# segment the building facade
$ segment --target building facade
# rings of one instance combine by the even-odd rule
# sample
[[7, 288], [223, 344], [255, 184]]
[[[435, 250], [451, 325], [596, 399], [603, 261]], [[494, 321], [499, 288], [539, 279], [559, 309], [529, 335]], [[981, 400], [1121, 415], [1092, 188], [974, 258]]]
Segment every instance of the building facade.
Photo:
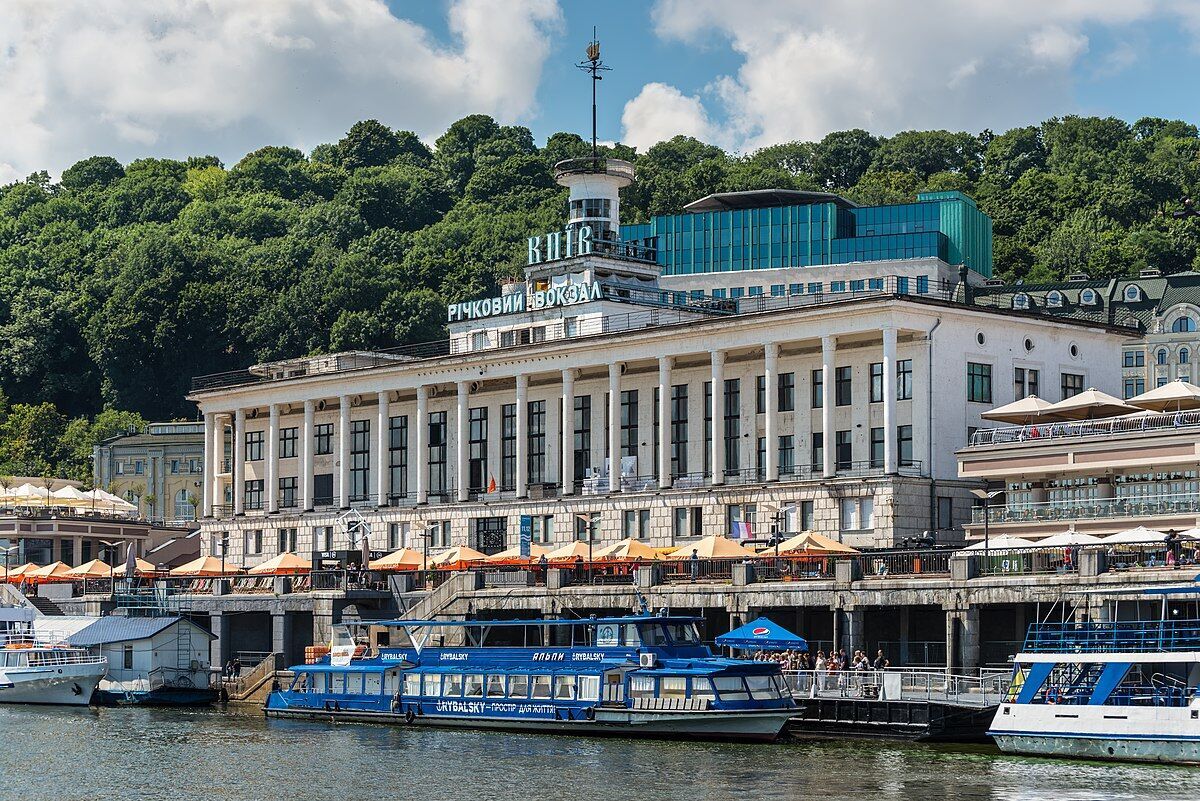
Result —
[[974, 482], [959, 480], [954, 453], [980, 423], [979, 413], [1013, 397], [1017, 372], [1048, 382], [1119, 390], [1120, 372], [1113, 355], [1130, 332], [1108, 324], [970, 306], [962, 301], [965, 282], [983, 282], [975, 271], [927, 256], [824, 268], [791, 267], [782, 291], [717, 295], [725, 274], [713, 274], [709, 285], [672, 286], [659, 276], [666, 242], [632, 245], [596, 234], [619, 230], [614, 199], [633, 174], [623, 162], [560, 169], [559, 181], [571, 188], [571, 214], [567, 229], [531, 238], [526, 279], [498, 296], [449, 307], [447, 340], [390, 351], [335, 354], [260, 365], [243, 372], [196, 379], [192, 395], [205, 416], [203, 549], [249, 566], [286, 550], [318, 553], [357, 548], [364, 531], [373, 550], [467, 544], [489, 553], [513, 546], [524, 529], [539, 543], [609, 542], [629, 536], [674, 546], [748, 523], [756, 536], [813, 529], [858, 546], [891, 546], [926, 532], [951, 541], [961, 538]]
[[93, 474], [98, 486], [139, 506], [139, 514], [149, 520], [174, 526], [194, 525], [197, 517], [197, 507], [202, 491], [201, 483], [204, 473], [204, 427], [201, 422], [173, 422], [150, 423], [141, 430], [117, 436], [100, 443], [93, 448]]

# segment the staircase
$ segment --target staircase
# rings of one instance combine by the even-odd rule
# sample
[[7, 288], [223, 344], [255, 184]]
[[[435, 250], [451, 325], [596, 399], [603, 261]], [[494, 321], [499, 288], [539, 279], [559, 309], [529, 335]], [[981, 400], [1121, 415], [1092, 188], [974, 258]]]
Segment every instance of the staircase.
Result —
[[[432, 620], [443, 614], [445, 610], [452, 606], [461, 594], [472, 591], [476, 588], [477, 574], [470, 572], [460, 572], [453, 575], [447, 579], [438, 587], [418, 601], [405, 609], [400, 619], [413, 620]], [[456, 647], [463, 644], [466, 632], [461, 628], [449, 628], [438, 635], [442, 638], [441, 645], [445, 647]], [[404, 600], [400, 604], [404, 609]]]
[[271, 653], [246, 673], [236, 678], [222, 680], [221, 688], [224, 698], [228, 703], [261, 706], [277, 680], [289, 674], [279, 669], [283, 662], [281, 653]]
[[27, 595], [26, 597], [30, 605], [37, 609], [42, 615], [49, 616], [63, 616], [64, 614], [60, 607], [53, 601], [49, 599], [35, 595]]

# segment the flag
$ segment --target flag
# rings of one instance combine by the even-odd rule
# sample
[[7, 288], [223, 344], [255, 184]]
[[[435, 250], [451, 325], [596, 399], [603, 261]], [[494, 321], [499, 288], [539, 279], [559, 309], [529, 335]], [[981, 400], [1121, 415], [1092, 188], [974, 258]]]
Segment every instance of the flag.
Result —
[[489, 476], [489, 481], [487, 487], [487, 491], [489, 494], [495, 492], [497, 488], [496, 482], [494, 476]]
[[746, 522], [732, 522], [731, 539], [749, 539], [753, 536], [750, 523]]

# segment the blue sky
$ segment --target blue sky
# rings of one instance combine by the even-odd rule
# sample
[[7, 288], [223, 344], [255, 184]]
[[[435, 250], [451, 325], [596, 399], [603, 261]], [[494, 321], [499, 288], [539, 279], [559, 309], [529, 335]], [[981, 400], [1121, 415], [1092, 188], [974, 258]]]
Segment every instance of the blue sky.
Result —
[[821, 0], [609, 0], [601, 4], [569, 0], [290, 0], [272, 3], [237, 0], [58, 0], [53, 3], [0, 3], [0, 182], [45, 169], [56, 175], [78, 159], [104, 152], [125, 161], [142, 156], [217, 155], [229, 164], [266, 143], [304, 148], [336, 139], [356, 120], [374, 118], [432, 141], [454, 120], [474, 112], [530, 127], [539, 140], [558, 130], [589, 131], [589, 84], [574, 66], [597, 25], [610, 71], [601, 86], [600, 137], [645, 147], [681, 132], [741, 152], [782, 141], [819, 138], [830, 131], [859, 126], [885, 136], [906, 129], [1001, 130], [1069, 113], [1200, 120], [1200, 0]]

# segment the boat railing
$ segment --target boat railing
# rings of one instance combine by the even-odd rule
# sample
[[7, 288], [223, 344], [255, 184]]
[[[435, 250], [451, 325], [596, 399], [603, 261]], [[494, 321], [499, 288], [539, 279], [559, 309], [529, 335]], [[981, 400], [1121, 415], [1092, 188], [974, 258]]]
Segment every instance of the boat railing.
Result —
[[954, 674], [946, 671], [899, 668], [882, 670], [818, 670], [784, 671], [785, 681], [795, 696], [806, 698], [833, 698], [937, 701], [972, 706], [988, 706], [1000, 702], [1008, 687], [1011, 671], [982, 669], [975, 674]]
[[1031, 653], [1135, 653], [1161, 651], [1200, 651], [1200, 619], [1172, 620], [1158, 621], [1098, 621], [1059, 623], [1035, 623], [1030, 626], [1022, 650]]
[[107, 661], [105, 657], [92, 653], [84, 648], [68, 644], [60, 640], [51, 640], [28, 633], [6, 634], [0, 641], [0, 649], [7, 652], [28, 653], [28, 666], [33, 667], [78, 664], [102, 664]]

